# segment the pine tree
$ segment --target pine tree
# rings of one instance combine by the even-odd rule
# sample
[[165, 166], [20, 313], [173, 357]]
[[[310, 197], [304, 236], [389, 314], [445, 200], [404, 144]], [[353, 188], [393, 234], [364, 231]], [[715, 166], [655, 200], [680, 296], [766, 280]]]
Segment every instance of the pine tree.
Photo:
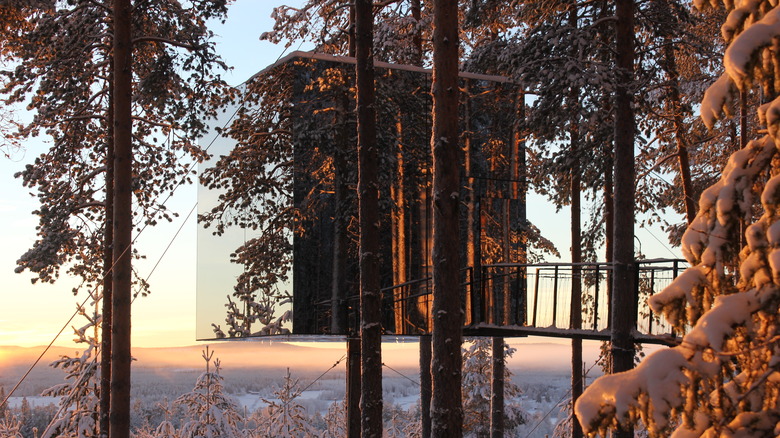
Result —
[[455, 438], [462, 436], [463, 411], [460, 405], [461, 393], [461, 350], [463, 317], [459, 292], [459, 237], [458, 232], [459, 208], [458, 107], [458, 28], [458, 8], [455, 2], [443, 0], [434, 0], [433, 5], [433, 130], [431, 140], [431, 154], [433, 158], [433, 175], [432, 192], [434, 211], [432, 225], [433, 230], [432, 269], [433, 300], [432, 361], [433, 389], [431, 407], [431, 432], [433, 436], [447, 436]]
[[99, 315], [96, 310], [79, 306], [78, 314], [86, 320], [85, 324], [78, 328], [74, 328], [75, 342], [85, 346], [80, 355], [70, 356], [64, 356], [50, 364], [54, 368], [61, 368], [65, 374], [65, 382], [44, 390], [41, 395], [59, 398], [57, 415], [42, 432], [41, 438], [60, 437], [97, 437], [99, 433], [98, 420], [97, 415], [99, 411], [99, 379], [97, 331], [100, 322]]
[[7, 413], [0, 418], [0, 437], [5, 438], [24, 438], [21, 432], [23, 425], [21, 419], [14, 416]]
[[[719, 180], [704, 191], [699, 199], [699, 211], [682, 238], [682, 252], [692, 265], [661, 293], [649, 299], [653, 310], [662, 313], [681, 333], [690, 328], [679, 345], [650, 355], [633, 371], [600, 378], [590, 386], [574, 408], [586, 432], [594, 433], [641, 419], [652, 436], [665, 436], [672, 432], [677, 436], [775, 436], [780, 419], [780, 407], [776, 381], [777, 375], [776, 329], [780, 291], [775, 260], [779, 238], [777, 231], [778, 180], [775, 160], [778, 141], [778, 110], [776, 81], [780, 78], [780, 69], [776, 63], [778, 8], [766, 2], [727, 2], [728, 16], [722, 30], [728, 46], [724, 56], [725, 73], [706, 91], [701, 107], [702, 118], [710, 127], [731, 108], [738, 91], [752, 94], [760, 91], [768, 103], [758, 107], [759, 120], [767, 128], [762, 137], [748, 142], [743, 148], [732, 155]], [[698, 1], [695, 5], [700, 8], [716, 7], [718, 3]], [[740, 227], [746, 222], [744, 248], [740, 243]]]
[[346, 401], [335, 401], [329, 406], [326, 415], [324, 416], [325, 426], [325, 431], [322, 438], [339, 438], [347, 436], [346, 411]]
[[[262, 399], [267, 405], [258, 422], [259, 426], [258, 433], [261, 438], [304, 438], [312, 435], [314, 431], [307, 418], [305, 409], [296, 400], [300, 395], [298, 380], [292, 378], [288, 367], [282, 386], [273, 393], [276, 399], [272, 400]], [[334, 410], [334, 415], [338, 415], [338, 410]]]
[[[493, 379], [492, 373], [493, 347], [491, 339], [478, 338], [470, 340], [468, 347], [463, 348], [463, 384], [464, 434], [472, 434], [477, 437], [487, 437], [491, 435], [491, 383]], [[506, 434], [517, 426], [525, 423], [526, 413], [518, 403], [517, 399], [520, 395], [520, 388], [511, 381], [512, 373], [508, 368], [504, 368], [503, 376], [505, 404], [503, 414]], [[505, 360], [514, 354], [515, 349], [504, 344], [504, 356], [500, 360]]]
[[[180, 438], [193, 438], [200, 437], [209, 438], [214, 437], [237, 438], [241, 436], [238, 426], [240, 419], [235, 401], [224, 394], [222, 382], [224, 378], [220, 375], [221, 367], [220, 359], [214, 359], [212, 368], [212, 359], [215, 353], [207, 348], [201, 353], [206, 365], [206, 370], [198, 378], [192, 391], [177, 398], [173, 404], [182, 406], [186, 409], [187, 417], [178, 433]], [[163, 429], [166, 433], [170, 433], [170, 427], [166, 425]]]
[[[3, 45], [3, 55], [16, 64], [16, 69], [4, 72], [2, 92], [6, 104], [28, 103], [28, 109], [36, 113], [31, 123], [20, 125], [12, 138], [19, 141], [44, 133], [53, 139], [53, 147], [17, 174], [25, 187], [36, 188], [41, 207], [33, 213], [39, 217], [38, 240], [18, 261], [17, 273], [28, 270], [38, 275], [33, 281], [54, 282], [62, 272], [84, 279], [83, 286], [90, 290], [103, 280], [107, 258], [105, 247], [122, 247], [120, 240], [105, 242], [102, 236], [107, 235], [109, 194], [113, 155], [110, 151], [115, 138], [122, 137], [128, 153], [135, 155], [121, 187], [128, 195], [123, 205], [129, 206], [131, 196], [141, 212], [136, 218], [128, 211], [118, 213], [121, 218], [128, 218], [127, 231], [135, 224], [153, 225], [159, 220], [171, 220], [176, 215], [166, 209], [163, 198], [183, 182], [190, 181], [191, 161], [203, 159], [205, 154], [194, 141], [205, 129], [205, 119], [214, 115], [213, 105], [222, 95], [226, 86], [217, 72], [225, 67], [214, 53], [205, 19], [223, 17], [227, 9], [223, 0], [201, 0], [184, 4], [161, 0], [136, 4], [132, 14], [121, 19], [114, 17], [110, 1], [85, 1], [61, 2], [32, 1], [22, 3], [21, 23], [3, 30], [17, 30]], [[114, 25], [127, 24], [123, 29], [132, 29], [133, 39], [125, 41], [128, 53], [133, 52], [133, 65], [120, 72], [130, 72], [124, 89], [114, 89], [113, 36], [117, 34]], [[115, 111], [115, 97], [134, 96], [120, 126], [126, 128], [122, 135], [114, 135], [113, 124], [120, 116]], [[136, 279], [139, 289], [145, 294], [148, 290], [144, 280]], [[129, 285], [123, 295], [129, 308]], [[128, 283], [132, 281], [130, 268], [126, 267]], [[129, 350], [128, 346], [125, 363], [129, 372]], [[103, 338], [108, 339], [111, 333], [106, 328]], [[121, 236], [126, 244], [129, 240], [125, 233]], [[127, 252], [126, 259], [138, 254]]]
[[4, 386], [0, 386], [0, 419], [4, 418], [7, 411], [8, 411], [8, 407], [6, 402], [5, 401], [6, 397], [5, 388]]

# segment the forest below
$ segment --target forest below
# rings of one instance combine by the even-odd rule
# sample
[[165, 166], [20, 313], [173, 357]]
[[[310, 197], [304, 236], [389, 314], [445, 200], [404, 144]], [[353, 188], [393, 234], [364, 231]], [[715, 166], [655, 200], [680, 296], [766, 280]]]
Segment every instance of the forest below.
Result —
[[[2, 384], [0, 436], [87, 437], [306, 436], [323, 433], [338, 436], [501, 436], [534, 421], [533, 403], [556, 419], [558, 436], [606, 435], [633, 437], [635, 429], [652, 436], [775, 436], [780, 429], [780, 96], [780, 7], [772, 0], [520, 1], [472, 0], [307, 0], [273, 9], [273, 25], [258, 38], [287, 47], [305, 42], [315, 47], [307, 56], [283, 58], [239, 87], [230, 86], [209, 25], [228, 16], [230, 0], [22, 0], [0, 3], [0, 128], [6, 157], [43, 135], [49, 147], [14, 175], [38, 202], [34, 242], [16, 261], [15, 272], [31, 274], [33, 284], [76, 280], [73, 336], [82, 349], [51, 362], [65, 378], [41, 394], [57, 398], [56, 406], [33, 406]], [[219, 289], [226, 315], [209, 326], [215, 339], [298, 334], [348, 337], [344, 394], [329, 386], [303, 393], [313, 413], [297, 402], [298, 378], [285, 371], [281, 381], [249, 380], [243, 392], [226, 379], [230, 365], [206, 347], [199, 368], [153, 407], [145, 406], [146, 384], [133, 378], [131, 307], [153, 290], [149, 275], [135, 270], [146, 251], [135, 240], [149, 227], [180, 218], [166, 203], [181, 186], [191, 184], [214, 191], [214, 203], [198, 211], [198, 227], [217, 237], [236, 230], [245, 236], [220, 262], [237, 270]], [[571, 337], [570, 402], [540, 394], [562, 392], [528, 383], [525, 397], [506, 364], [513, 351], [502, 336], [527, 327], [523, 282], [530, 264], [563, 252], [570, 256], [571, 283], [564, 336]], [[635, 228], [658, 225], [687, 262], [661, 292], [644, 295]], [[583, 324], [589, 322], [585, 286], [601, 282], [604, 275], [607, 315], [598, 362], [605, 374], [594, 381], [583, 367]], [[382, 336], [419, 335], [418, 396], [384, 369]], [[555, 248], [525, 214], [530, 191], [570, 214], [571, 248]], [[636, 323], [643, 311], [671, 330], [650, 340], [669, 345], [643, 358]], [[229, 152], [212, 157], [213, 127], [220, 115], [228, 117], [215, 133], [233, 143]], [[234, 398], [266, 400], [242, 411]], [[220, 270], [219, 264], [199, 271], [199, 282]], [[479, 333], [485, 337], [464, 343], [464, 333]]]

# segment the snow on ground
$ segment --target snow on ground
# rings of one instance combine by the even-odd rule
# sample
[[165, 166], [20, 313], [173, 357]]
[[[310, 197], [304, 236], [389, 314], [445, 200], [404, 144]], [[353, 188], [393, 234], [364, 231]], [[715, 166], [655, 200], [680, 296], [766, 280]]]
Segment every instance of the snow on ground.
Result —
[[47, 397], [37, 396], [21, 397], [13, 396], [8, 399], [8, 404], [10, 408], [15, 409], [19, 409], [22, 404], [25, 397], [31, 408], [38, 407], [46, 406], [52, 404], [56, 405], [59, 401], [61, 397]]

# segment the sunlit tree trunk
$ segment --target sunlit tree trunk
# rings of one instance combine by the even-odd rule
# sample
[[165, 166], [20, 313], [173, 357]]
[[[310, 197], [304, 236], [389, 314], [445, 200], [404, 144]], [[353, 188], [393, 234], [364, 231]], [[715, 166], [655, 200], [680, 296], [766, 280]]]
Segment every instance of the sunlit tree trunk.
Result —
[[432, 92], [433, 96], [433, 132], [431, 142], [433, 161], [433, 197], [432, 201], [433, 217], [433, 347], [432, 358], [433, 392], [431, 412], [432, 424], [432, 436], [458, 438], [462, 436], [463, 413], [461, 403], [461, 371], [462, 315], [460, 299], [459, 262], [459, 202], [458, 85], [458, 3], [446, 0], [433, 0], [433, 41], [434, 51]]
[[356, 67], [358, 138], [358, 191], [360, 235], [359, 242], [361, 337], [361, 437], [366, 438], [382, 438], [382, 371], [381, 348], [381, 302], [379, 264], [379, 240], [378, 163], [376, 132], [375, 92], [373, 58], [373, 17], [371, 0], [355, 0]]
[[[391, 197], [393, 201], [393, 209], [391, 213], [392, 238], [393, 284], [398, 285], [407, 281], [407, 244], [405, 186], [403, 123], [400, 109], [396, 115], [396, 169], [393, 183], [391, 187]], [[407, 312], [409, 305], [408, 300], [404, 300], [403, 294], [404, 288], [396, 288], [394, 292], [394, 317], [395, 333], [406, 333], [405, 326], [407, 322], [404, 317]]]
[[471, 114], [470, 79], [464, 79], [464, 92], [465, 96], [462, 100], [464, 125], [463, 141], [464, 157], [464, 173], [466, 177], [465, 185], [466, 229], [466, 239], [465, 246], [466, 266], [472, 268], [472, 275], [470, 287], [464, 304], [466, 325], [478, 322], [473, 319], [475, 295], [479, 290], [479, 275], [481, 271], [481, 260], [477, 259], [479, 240], [479, 235], [477, 225], [479, 214], [476, 189], [473, 165], [474, 155], [471, 127]]
[[132, 116], [131, 112], [132, 90], [131, 4], [129, 0], [114, 0], [113, 11], [114, 35], [113, 61], [114, 65], [114, 90], [112, 103], [114, 114], [114, 191], [114, 220], [113, 279], [111, 385], [110, 412], [110, 426], [109, 433], [112, 438], [128, 438], [130, 429], [131, 347], [131, 290], [132, 284], [131, 245], [133, 220], [132, 203], [132, 164], [133, 160], [132, 141]]

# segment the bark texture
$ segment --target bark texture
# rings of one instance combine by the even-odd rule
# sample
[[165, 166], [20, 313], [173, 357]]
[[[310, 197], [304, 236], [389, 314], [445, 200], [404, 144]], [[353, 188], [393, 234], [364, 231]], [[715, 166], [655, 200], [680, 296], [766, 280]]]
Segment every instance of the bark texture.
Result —
[[[616, 0], [616, 39], [618, 78], [615, 102], [615, 153], [614, 229], [613, 233], [614, 243], [611, 352], [612, 356], [612, 372], [617, 373], [633, 368], [634, 347], [631, 332], [635, 312], [634, 239], [634, 198], [635, 190], [634, 147], [635, 125], [631, 91], [633, 79], [634, 59], [634, 7], [633, 0]], [[618, 438], [633, 437], [633, 429], [628, 427], [617, 432]]]
[[112, 306], [112, 336], [110, 415], [110, 426], [109, 433], [112, 438], [128, 438], [130, 434], [131, 342], [131, 297], [132, 279], [131, 250], [133, 218], [132, 205], [132, 116], [131, 112], [132, 88], [131, 5], [130, 0], [115, 0], [113, 5], [114, 25], [114, 90], [112, 103], [114, 114], [114, 237], [113, 259], [114, 263], [112, 286], [113, 293]]
[[458, 3], [446, 0], [434, 0], [433, 7], [433, 131], [431, 142], [433, 161], [433, 187], [432, 191], [433, 227], [433, 310], [432, 359], [433, 391], [431, 412], [432, 424], [432, 436], [458, 438], [462, 436], [463, 411], [461, 404], [461, 374], [462, 360], [461, 351], [463, 318], [460, 301], [459, 260], [459, 202], [458, 87]]
[[[105, 179], [106, 183], [105, 214], [103, 253], [103, 290], [102, 299], [100, 368], [99, 417], [99, 431], [101, 438], [109, 437], [110, 421], [111, 350], [112, 311], [113, 301], [112, 285], [113, 279], [113, 252], [114, 176], [114, 135], [113, 128], [114, 118], [113, 109], [110, 104], [107, 113], [107, 128], [106, 155], [105, 159], [106, 169]], [[113, 84], [109, 82], [109, 99], [113, 101]]]
[[382, 438], [382, 370], [381, 347], [381, 303], [379, 263], [379, 244], [378, 163], [376, 133], [375, 90], [373, 60], [373, 17], [371, 0], [355, 0], [356, 68], [358, 137], [358, 197], [360, 236], [359, 240], [360, 298], [361, 321], [360, 326], [361, 348], [361, 437], [366, 438]]

